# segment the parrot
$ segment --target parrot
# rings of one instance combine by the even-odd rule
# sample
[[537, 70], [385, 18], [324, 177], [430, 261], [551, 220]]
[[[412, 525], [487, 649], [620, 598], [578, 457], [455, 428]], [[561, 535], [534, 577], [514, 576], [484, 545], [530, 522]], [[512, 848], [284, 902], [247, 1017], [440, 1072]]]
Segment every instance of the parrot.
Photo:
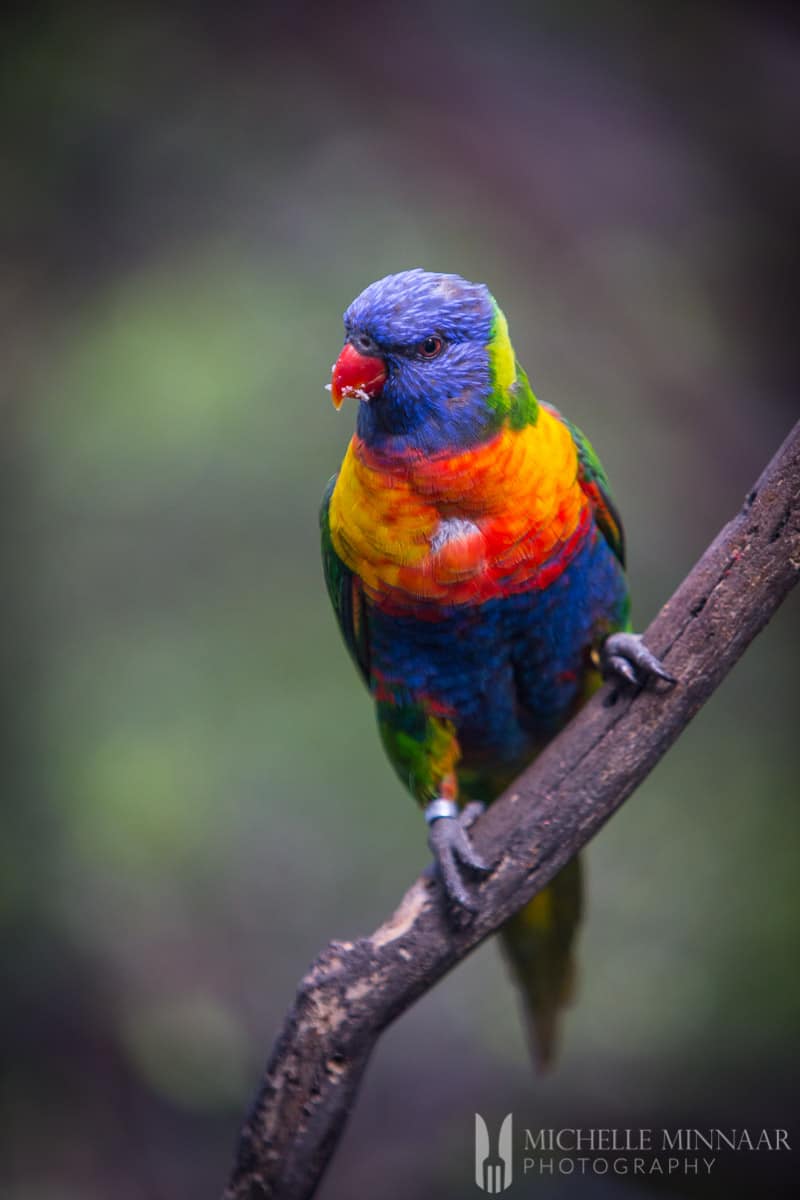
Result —
[[[512, 347], [506, 318], [485, 283], [416, 268], [383, 277], [364, 289], [344, 312], [345, 341], [327, 386], [337, 410], [347, 397], [358, 401], [356, 428], [339, 470], [325, 490], [319, 518], [325, 583], [344, 642], [375, 703], [380, 740], [397, 775], [423, 809], [430, 848], [449, 911], [465, 916], [478, 910], [479, 880], [492, 870], [472, 845], [469, 828], [608, 677], [624, 688], [675, 680], [631, 628], [623, 527], [603, 467], [588, 438], [553, 406], [538, 399]], [[583, 905], [580, 859], [576, 856], [499, 931], [502, 945], [523, 997], [523, 1012], [533, 1059], [541, 1069], [551, 1064], [559, 1038], [562, 1011], [574, 995], [575, 943]]]

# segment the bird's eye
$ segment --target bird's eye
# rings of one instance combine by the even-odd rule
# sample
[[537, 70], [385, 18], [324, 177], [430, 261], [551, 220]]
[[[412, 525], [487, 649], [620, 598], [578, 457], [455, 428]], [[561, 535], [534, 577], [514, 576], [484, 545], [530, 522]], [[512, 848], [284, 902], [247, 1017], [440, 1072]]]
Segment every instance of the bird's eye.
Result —
[[422, 340], [417, 347], [417, 352], [421, 357], [430, 359], [435, 357], [441, 352], [443, 344], [441, 337], [431, 335]]

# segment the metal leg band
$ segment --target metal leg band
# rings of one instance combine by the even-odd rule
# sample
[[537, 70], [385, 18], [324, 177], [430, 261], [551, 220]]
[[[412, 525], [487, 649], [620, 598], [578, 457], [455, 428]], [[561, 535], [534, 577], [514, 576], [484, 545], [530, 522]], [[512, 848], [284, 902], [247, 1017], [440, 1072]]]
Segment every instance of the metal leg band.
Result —
[[443, 798], [438, 798], [431, 801], [424, 810], [424, 815], [426, 822], [430, 825], [435, 821], [442, 818], [457, 818], [460, 811], [458, 805], [454, 801]]

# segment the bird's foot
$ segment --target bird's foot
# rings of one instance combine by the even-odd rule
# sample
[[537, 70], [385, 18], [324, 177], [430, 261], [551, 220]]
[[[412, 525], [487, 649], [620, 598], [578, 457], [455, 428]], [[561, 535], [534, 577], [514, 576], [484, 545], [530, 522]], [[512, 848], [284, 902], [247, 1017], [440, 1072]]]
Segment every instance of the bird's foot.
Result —
[[628, 632], [620, 632], [611, 635], [605, 639], [600, 654], [600, 668], [605, 679], [614, 681], [622, 687], [629, 686], [641, 688], [656, 680], [661, 680], [672, 686], [677, 682], [676, 678], [666, 669], [657, 656], [650, 651], [644, 643], [641, 635]]
[[425, 809], [425, 818], [429, 826], [428, 844], [434, 856], [437, 870], [449, 900], [455, 905], [470, 912], [477, 912], [478, 904], [467, 888], [462, 873], [464, 868], [478, 874], [486, 874], [492, 869], [474, 849], [466, 831], [484, 810], [484, 805], [478, 802], [472, 802], [460, 810], [453, 800], [439, 798], [430, 802]]

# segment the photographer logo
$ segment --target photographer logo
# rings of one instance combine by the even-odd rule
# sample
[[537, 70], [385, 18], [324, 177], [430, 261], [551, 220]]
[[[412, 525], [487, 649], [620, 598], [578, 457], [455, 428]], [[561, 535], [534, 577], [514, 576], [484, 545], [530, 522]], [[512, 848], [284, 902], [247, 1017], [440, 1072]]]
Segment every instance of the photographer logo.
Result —
[[475, 1113], [475, 1182], [480, 1189], [490, 1194], [498, 1194], [510, 1188], [513, 1179], [512, 1152], [513, 1121], [511, 1113], [507, 1114], [502, 1123], [497, 1140], [496, 1150], [492, 1151], [490, 1135], [486, 1123], [480, 1114]]

